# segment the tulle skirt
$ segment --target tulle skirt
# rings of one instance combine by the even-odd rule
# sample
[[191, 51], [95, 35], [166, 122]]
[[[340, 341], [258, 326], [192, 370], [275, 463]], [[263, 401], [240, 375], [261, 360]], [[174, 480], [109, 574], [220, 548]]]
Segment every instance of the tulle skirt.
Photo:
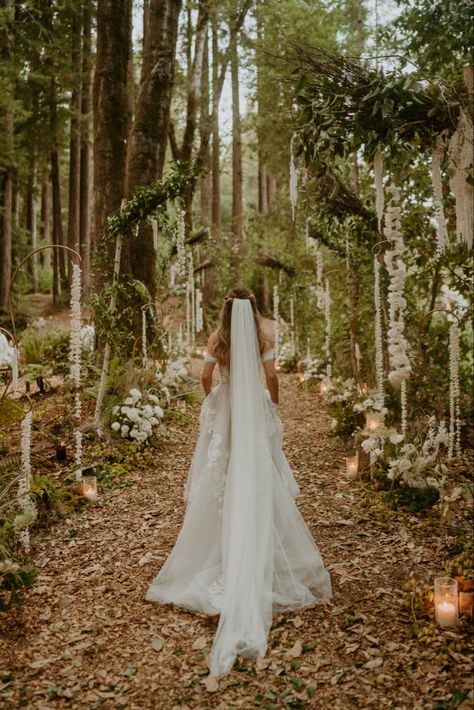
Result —
[[[213, 389], [203, 403], [200, 415], [200, 433], [185, 488], [186, 510], [182, 527], [175, 546], [147, 591], [146, 599], [153, 602], [172, 603], [191, 610], [211, 615], [220, 613], [224, 590], [222, 551], [223, 506], [226, 487], [226, 476], [231, 443], [231, 428], [229, 384], [225, 381]], [[272, 559], [272, 607], [274, 612], [304, 608], [328, 601], [332, 596], [330, 576], [325, 567], [319, 550], [294, 501], [299, 489], [282, 448], [282, 425], [266, 389], [265, 420], [260, 423], [268, 440], [267, 450], [271, 452], [273, 475], [273, 494], [265, 504], [272, 507], [273, 530]]]

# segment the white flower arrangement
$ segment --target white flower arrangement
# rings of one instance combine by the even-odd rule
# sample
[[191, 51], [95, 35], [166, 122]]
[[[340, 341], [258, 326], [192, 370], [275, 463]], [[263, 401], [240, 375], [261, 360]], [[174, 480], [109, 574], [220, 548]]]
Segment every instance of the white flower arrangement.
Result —
[[406, 301], [404, 297], [404, 288], [407, 271], [403, 258], [404, 250], [404, 243], [401, 231], [399, 198], [400, 200], [400, 189], [392, 184], [387, 190], [392, 196], [386, 214], [385, 228], [384, 232], [387, 239], [392, 245], [392, 249], [386, 252], [384, 259], [390, 278], [389, 292], [388, 296], [389, 310], [388, 345], [390, 364], [389, 380], [393, 385], [398, 385], [409, 377], [411, 370], [411, 365], [407, 354], [408, 346], [404, 333], [404, 311], [406, 307]]
[[440, 489], [444, 483], [447, 468], [442, 461], [443, 448], [446, 449], [449, 445], [449, 436], [444, 421], [436, 427], [433, 419], [432, 419], [425, 439], [421, 448], [412, 443], [406, 443], [401, 448], [398, 457], [390, 460], [387, 476], [391, 481], [398, 481], [410, 487], [422, 489], [431, 488]]
[[171, 390], [177, 390], [181, 384], [187, 381], [188, 375], [187, 365], [189, 361], [186, 356], [182, 356], [174, 360], [167, 362], [165, 371], [163, 372], [158, 368], [155, 374], [155, 378], [159, 385], [160, 391], [164, 400], [169, 401], [171, 394]]
[[328, 394], [326, 400], [328, 404], [345, 403], [351, 400], [355, 396], [356, 390], [356, 383], [352, 378], [344, 380], [342, 378], [336, 377], [331, 380], [331, 386]]
[[300, 362], [300, 367], [302, 370], [303, 377], [303, 381], [306, 382], [313, 380], [320, 380], [326, 377], [325, 369], [325, 365], [323, 361], [319, 359], [315, 358], [307, 358]]
[[0, 332], [0, 368], [12, 368], [15, 355], [15, 347], [12, 345], [10, 345], [5, 335]]
[[458, 318], [462, 318], [465, 314], [469, 306], [468, 300], [460, 293], [454, 289], [450, 288], [446, 283], [441, 286], [440, 292], [435, 302], [435, 308], [448, 312], [445, 314], [448, 321], [453, 322]]
[[372, 432], [361, 444], [362, 449], [367, 453], [370, 454], [371, 463], [374, 463], [383, 453], [387, 442], [396, 445], [403, 441], [403, 435], [398, 432], [395, 428], [385, 426], [383, 423]]
[[355, 412], [362, 412], [366, 414], [373, 414], [377, 415], [383, 421], [388, 413], [388, 409], [385, 407], [384, 403], [381, 402], [377, 391], [370, 393], [366, 399], [361, 402], [356, 403], [353, 408]]
[[156, 431], [159, 426], [164, 415], [163, 409], [159, 405], [159, 398], [151, 393], [146, 393], [142, 394], [139, 389], [134, 388], [129, 391], [129, 396], [126, 398], [121, 406], [116, 406], [112, 411], [115, 418], [111, 425], [111, 429], [119, 433], [122, 438], [130, 439], [139, 444], [144, 444]]

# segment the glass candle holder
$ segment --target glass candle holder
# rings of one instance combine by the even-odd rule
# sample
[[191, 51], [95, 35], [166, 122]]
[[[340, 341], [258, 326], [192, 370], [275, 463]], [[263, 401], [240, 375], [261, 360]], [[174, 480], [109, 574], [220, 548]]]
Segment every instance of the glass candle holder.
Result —
[[448, 577], [437, 577], [434, 581], [434, 595], [435, 617], [438, 625], [444, 628], [455, 626], [458, 622], [458, 586], [456, 580]]
[[366, 431], [370, 433], [374, 431], [380, 427], [382, 423], [382, 419], [379, 415], [371, 413], [366, 413]]
[[97, 488], [97, 477], [93, 475], [87, 475], [82, 477], [82, 483], [83, 495], [91, 500], [97, 500], [98, 495]]
[[356, 453], [354, 456], [348, 457], [345, 459], [346, 465], [346, 471], [348, 475], [354, 475], [358, 473], [358, 456]]
[[326, 394], [329, 390], [330, 384], [328, 380], [321, 380], [320, 385], [320, 393], [322, 394]]

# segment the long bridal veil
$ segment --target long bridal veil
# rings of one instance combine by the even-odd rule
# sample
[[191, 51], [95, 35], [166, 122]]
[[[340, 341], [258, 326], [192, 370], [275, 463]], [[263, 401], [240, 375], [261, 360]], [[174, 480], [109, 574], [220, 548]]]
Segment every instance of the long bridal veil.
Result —
[[200, 418], [200, 432], [186, 486], [187, 509], [176, 544], [147, 591], [146, 598], [150, 601], [174, 604], [206, 614], [221, 614], [211, 653], [211, 673], [218, 678], [230, 671], [237, 655], [253, 658], [264, 655], [273, 612], [300, 609], [327, 601], [331, 596], [331, 582], [319, 551], [293, 499], [299, 490], [282, 448], [282, 427], [268, 393], [261, 383], [261, 359], [253, 311], [249, 300], [234, 298], [232, 306], [230, 370], [220, 367], [221, 382], [203, 402]]
[[219, 624], [211, 651], [211, 673], [218, 677], [231, 669], [237, 654], [249, 657], [264, 655], [267, 644], [267, 636], [272, 620], [273, 542], [272, 454], [269, 448], [269, 439], [265, 431], [266, 411], [265, 394], [261, 384], [259, 347], [253, 312], [249, 300], [234, 299], [232, 307], [230, 370], [231, 442], [223, 511], [222, 556], [224, 590]]

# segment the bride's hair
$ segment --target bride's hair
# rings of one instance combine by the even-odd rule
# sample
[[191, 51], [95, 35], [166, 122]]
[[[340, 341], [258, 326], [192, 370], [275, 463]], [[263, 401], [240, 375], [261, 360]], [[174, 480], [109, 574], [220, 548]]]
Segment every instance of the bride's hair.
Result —
[[234, 298], [249, 300], [254, 314], [258, 340], [261, 352], [263, 351], [265, 343], [260, 324], [260, 316], [254, 294], [248, 289], [238, 287], [228, 291], [225, 297], [224, 304], [220, 313], [220, 320], [217, 332], [217, 341], [214, 347], [214, 352], [219, 363], [225, 366], [229, 367], [230, 363], [231, 325], [232, 304]]

